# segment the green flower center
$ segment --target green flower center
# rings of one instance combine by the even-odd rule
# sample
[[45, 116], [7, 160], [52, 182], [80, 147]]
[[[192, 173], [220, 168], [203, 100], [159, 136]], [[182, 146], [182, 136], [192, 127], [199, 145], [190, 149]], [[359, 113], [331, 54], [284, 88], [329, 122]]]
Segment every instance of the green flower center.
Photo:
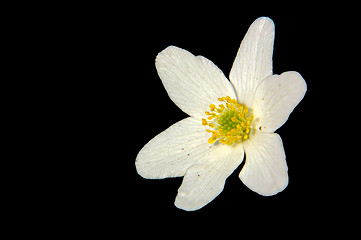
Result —
[[208, 115], [207, 120], [203, 118], [202, 121], [202, 125], [212, 128], [205, 131], [212, 133], [212, 137], [208, 141], [209, 144], [212, 144], [218, 140], [223, 144], [230, 145], [237, 143], [243, 142], [248, 139], [249, 139], [250, 135], [254, 133], [254, 125], [253, 123], [254, 117], [251, 112], [252, 112], [247, 106], [240, 103], [238, 101], [227, 96], [227, 97], [218, 98], [218, 100], [225, 103], [225, 105], [220, 103], [218, 108], [213, 104], [209, 105], [211, 112], [207, 111], [204, 113]]

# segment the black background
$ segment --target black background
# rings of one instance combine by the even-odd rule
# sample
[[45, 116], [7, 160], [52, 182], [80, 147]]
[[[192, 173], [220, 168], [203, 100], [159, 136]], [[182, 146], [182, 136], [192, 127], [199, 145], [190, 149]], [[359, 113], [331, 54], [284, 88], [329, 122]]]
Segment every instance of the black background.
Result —
[[[339, 9], [321, 6], [293, 4], [284, 5], [242, 4], [233, 5], [205, 3], [200, 5], [183, 3], [160, 5], [149, 4], [121, 6], [94, 6], [78, 9], [75, 13], [80, 13], [71, 28], [73, 38], [65, 38], [75, 52], [71, 54], [69, 66], [77, 69], [77, 75], [71, 77], [81, 84], [74, 84], [74, 94], [81, 93], [74, 110], [75, 114], [81, 116], [80, 120], [75, 120], [75, 126], [82, 130], [77, 133], [85, 143], [75, 157], [79, 159], [70, 175], [77, 180], [70, 183], [71, 187], [62, 198], [65, 204], [61, 209], [68, 213], [70, 221], [85, 222], [96, 229], [102, 226], [101, 231], [121, 235], [124, 228], [141, 227], [133, 234], [146, 234], [150, 236], [169, 235], [165, 231], [172, 231], [173, 236], [183, 236], [203, 226], [202, 232], [234, 232], [259, 234], [270, 230], [271, 236], [285, 234], [285, 226], [305, 234], [312, 231], [323, 232], [329, 225], [320, 226], [325, 222], [338, 223], [346, 211], [346, 204], [339, 204], [339, 198], [351, 199], [344, 183], [341, 145], [346, 133], [343, 112], [346, 108], [339, 93], [346, 94], [343, 85], [345, 69], [342, 65], [348, 59], [343, 57], [345, 43], [352, 45], [345, 37], [352, 35], [348, 23], [353, 21], [350, 16], [339, 16]], [[285, 190], [273, 197], [263, 197], [250, 190], [239, 180], [238, 176], [243, 164], [227, 179], [223, 192], [211, 202], [200, 210], [188, 212], [175, 208], [174, 201], [183, 178], [147, 180], [137, 174], [134, 163], [138, 152], [148, 141], [171, 125], [187, 116], [169, 98], [157, 74], [154, 62], [157, 54], [171, 44], [210, 59], [228, 76], [240, 44], [251, 23], [260, 16], [270, 17], [275, 22], [275, 40], [273, 58], [273, 73], [278, 74], [288, 71], [298, 71], [308, 84], [305, 97], [294, 110], [285, 124], [276, 131], [282, 138], [288, 166], [289, 184]]]

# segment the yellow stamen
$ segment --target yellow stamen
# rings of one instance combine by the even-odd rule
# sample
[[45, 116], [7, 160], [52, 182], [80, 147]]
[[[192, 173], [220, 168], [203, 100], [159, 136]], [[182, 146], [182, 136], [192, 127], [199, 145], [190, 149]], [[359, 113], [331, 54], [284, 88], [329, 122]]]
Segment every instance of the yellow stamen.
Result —
[[207, 123], [206, 119], [202, 118], [202, 125], [204, 126], [208, 125], [208, 121]]
[[208, 143], [212, 144], [218, 141], [223, 144], [230, 145], [240, 143], [249, 139], [251, 135], [255, 132], [255, 127], [253, 122], [254, 118], [252, 114], [252, 109], [251, 109], [228, 96], [218, 98], [218, 101], [225, 103], [219, 105], [218, 109], [215, 104], [209, 104], [210, 110], [205, 112], [207, 116], [208, 121], [204, 118], [202, 118], [202, 126], [208, 126], [212, 129], [206, 129], [207, 133], [212, 133], [212, 137], [208, 138]]
[[211, 111], [214, 111], [216, 107], [214, 104], [210, 104], [209, 106]]

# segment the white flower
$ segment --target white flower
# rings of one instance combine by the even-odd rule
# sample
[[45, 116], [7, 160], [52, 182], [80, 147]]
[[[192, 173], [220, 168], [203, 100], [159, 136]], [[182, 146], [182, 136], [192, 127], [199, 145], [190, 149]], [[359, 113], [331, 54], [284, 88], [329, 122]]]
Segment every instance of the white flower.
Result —
[[136, 159], [136, 170], [144, 178], [155, 179], [185, 176], [175, 201], [177, 207], [186, 210], [196, 210], [204, 206], [214, 199], [223, 189], [226, 179], [241, 163], [246, 153], [246, 162], [239, 175], [242, 182], [253, 191], [265, 196], [273, 195], [283, 190], [288, 184], [287, 166], [282, 141], [279, 135], [273, 132], [283, 125], [294, 108], [302, 99], [306, 91], [306, 83], [298, 72], [286, 72], [280, 75], [272, 75], [272, 57], [274, 37], [274, 25], [271, 19], [264, 17], [257, 19], [250, 27], [241, 44], [230, 73], [230, 82], [218, 67], [209, 60], [201, 56], [195, 56], [185, 50], [171, 46], [159, 53], [156, 59], [156, 67], [159, 75], [169, 96], [179, 108], [191, 116], [174, 124], [148, 142], [141, 150]]

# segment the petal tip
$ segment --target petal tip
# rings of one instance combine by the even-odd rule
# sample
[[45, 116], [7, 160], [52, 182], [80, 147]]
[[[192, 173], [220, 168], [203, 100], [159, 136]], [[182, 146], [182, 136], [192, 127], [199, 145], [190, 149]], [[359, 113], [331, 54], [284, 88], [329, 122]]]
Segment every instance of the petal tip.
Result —
[[263, 187], [254, 186], [251, 184], [246, 183], [241, 175], [239, 176], [242, 182], [251, 190], [259, 194], [259, 195], [268, 197], [269, 196], [273, 196], [283, 191], [288, 185], [289, 180], [288, 179], [288, 175], [286, 172], [286, 174], [283, 181], [268, 187], [267, 188]]
[[262, 32], [266, 33], [270, 35], [272, 40], [274, 38], [275, 30], [275, 25], [272, 19], [271, 19], [267, 17], [259, 17], [251, 24], [250, 29], [253, 28], [258, 30], [255, 31], [260, 33]]
[[186, 198], [179, 196], [179, 193], [175, 200], [174, 205], [178, 208], [187, 211], [195, 211], [203, 207], [204, 206], [200, 206], [196, 205], [195, 204], [188, 201], [187, 200]]
[[256, 23], [260, 24], [260, 26], [269, 26], [274, 28], [274, 24], [275, 25], [272, 19], [268, 17], [263, 16], [258, 18], [253, 22]]
[[[304, 96], [307, 90], [307, 86], [306, 82], [300, 73], [296, 71], [288, 71], [283, 73], [282, 72], [281, 76], [287, 78], [291, 79], [297, 84], [293, 84], [299, 88], [303, 88], [303, 94]], [[303, 98], [302, 96], [301, 100]]]
[[271, 188], [264, 192], [256, 192], [263, 196], [273, 196], [283, 191], [288, 185], [289, 180], [288, 179], [288, 174], [286, 173], [284, 180], [281, 184], [274, 185], [273, 188]]
[[[202, 208], [210, 202], [208, 201], [196, 200], [189, 196], [190, 195], [186, 193], [179, 190], [176, 198], [174, 204], [177, 208], [187, 211], [194, 211], [198, 210]], [[211, 202], [213, 200], [212, 198]]]

